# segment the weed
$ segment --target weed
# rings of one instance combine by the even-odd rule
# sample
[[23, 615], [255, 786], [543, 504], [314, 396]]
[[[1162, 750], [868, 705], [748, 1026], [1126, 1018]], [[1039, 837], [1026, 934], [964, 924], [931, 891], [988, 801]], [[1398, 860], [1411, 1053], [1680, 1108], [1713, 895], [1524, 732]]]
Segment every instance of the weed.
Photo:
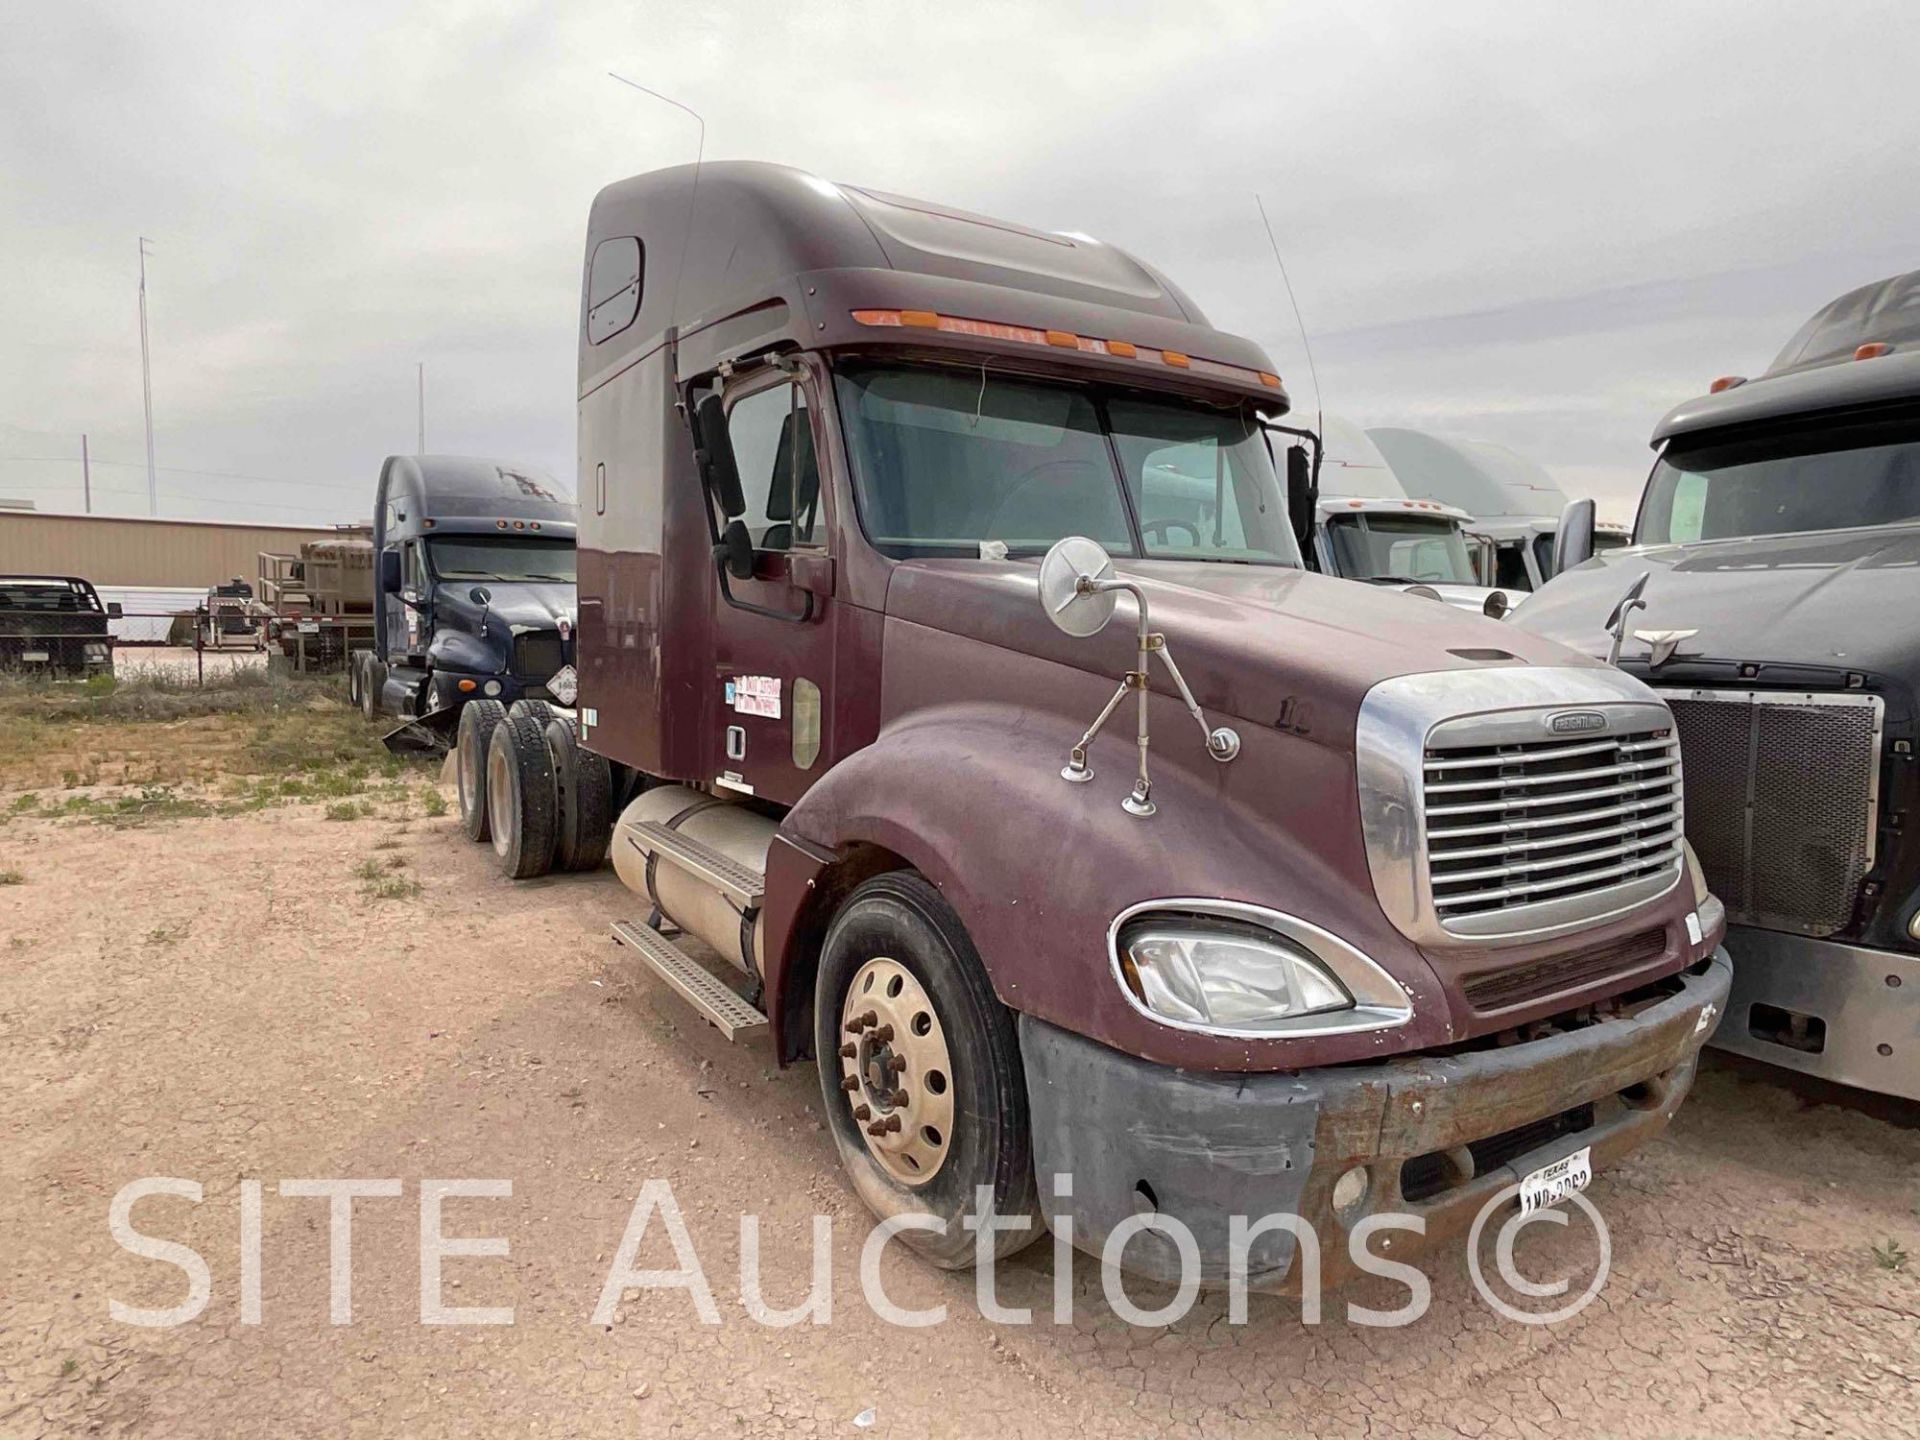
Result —
[[374, 900], [408, 899], [416, 897], [422, 893], [422, 885], [412, 877], [396, 874], [383, 874], [377, 879], [369, 880], [363, 888], [363, 895]]
[[1881, 1245], [1871, 1246], [1871, 1252], [1876, 1264], [1882, 1269], [1890, 1271], [1898, 1271], [1906, 1266], [1909, 1256], [1897, 1239], [1889, 1238]]
[[444, 797], [437, 788], [428, 788], [422, 792], [421, 801], [425, 813], [428, 817], [438, 818], [447, 814], [448, 806]]
[[383, 867], [379, 861], [370, 858], [360, 862], [353, 872], [356, 877], [368, 882], [376, 881], [382, 878], [385, 872]]
[[190, 926], [184, 922], [175, 925], [154, 927], [147, 932], [145, 939], [149, 946], [161, 946], [174, 944], [183, 939], [190, 933]]
[[408, 857], [401, 854], [393, 854], [388, 856], [385, 863], [388, 871], [396, 871], [406, 868], [409, 863]]
[[400, 846], [401, 842], [396, 836], [386, 836], [375, 842], [372, 848], [377, 851], [383, 851], [396, 849]]
[[79, 1367], [76, 1359], [69, 1357], [63, 1360], [60, 1371], [61, 1378], [69, 1378], [77, 1372]]
[[329, 805], [325, 813], [325, 818], [330, 821], [353, 821], [361, 816], [361, 807], [353, 801], [341, 801]]
[[16, 869], [0, 870], [0, 886], [16, 886], [26, 883], [26, 877], [24, 873]]

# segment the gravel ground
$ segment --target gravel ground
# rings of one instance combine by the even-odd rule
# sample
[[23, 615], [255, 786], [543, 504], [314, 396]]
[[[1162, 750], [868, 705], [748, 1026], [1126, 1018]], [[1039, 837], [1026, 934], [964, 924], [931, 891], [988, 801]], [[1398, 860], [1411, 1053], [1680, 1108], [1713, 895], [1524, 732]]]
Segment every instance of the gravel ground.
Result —
[[[978, 1314], [969, 1277], [932, 1272], [890, 1246], [880, 1271], [895, 1304], [949, 1306], [945, 1324], [902, 1330], [872, 1313], [857, 1280], [866, 1215], [841, 1181], [811, 1070], [775, 1071], [761, 1050], [732, 1048], [604, 939], [609, 920], [637, 909], [608, 874], [507, 885], [448, 818], [327, 820], [320, 805], [124, 828], [24, 817], [0, 827], [0, 968], [0, 1274], [0, 1435], [876, 1434], [905, 1436], [1914, 1434], [1920, 1431], [1920, 1269], [1888, 1244], [1919, 1252], [1920, 1115], [1907, 1108], [1794, 1090], [1776, 1071], [1711, 1064], [1674, 1131], [1592, 1186], [1613, 1235], [1613, 1271], [1593, 1306], [1551, 1328], [1505, 1320], [1476, 1295], [1459, 1254], [1434, 1258], [1432, 1311], [1402, 1330], [1350, 1324], [1344, 1300], [1391, 1309], [1407, 1296], [1397, 1283], [1328, 1298], [1324, 1324], [1304, 1325], [1296, 1303], [1255, 1298], [1248, 1324], [1229, 1324], [1225, 1298], [1205, 1296], [1171, 1329], [1129, 1328], [1104, 1304], [1096, 1264], [1076, 1264], [1072, 1324], [1049, 1324], [1053, 1260], [1043, 1244], [1001, 1267], [1001, 1302], [1036, 1307], [1033, 1326], [991, 1325]], [[703, 1325], [685, 1292], [631, 1292], [611, 1325], [591, 1319], [641, 1185], [668, 1180], [710, 1279], [721, 1324]], [[508, 1256], [445, 1261], [445, 1304], [514, 1308], [510, 1326], [422, 1326], [417, 1248], [422, 1179], [510, 1179], [511, 1197], [446, 1201], [446, 1232], [506, 1238]], [[115, 1191], [149, 1174], [198, 1180], [203, 1200], [143, 1199], [134, 1223], [205, 1256], [212, 1296], [197, 1320], [162, 1330], [116, 1323], [108, 1305], [174, 1306], [186, 1287], [178, 1269], [121, 1250], [107, 1227]], [[807, 1287], [811, 1218], [831, 1220], [832, 1322], [769, 1329], [740, 1300], [738, 1215], [758, 1214], [767, 1303], [793, 1306]], [[330, 1324], [327, 1202], [278, 1194], [278, 1181], [306, 1177], [397, 1178], [404, 1193], [354, 1204], [350, 1324]], [[1584, 1277], [1593, 1267], [1592, 1234], [1531, 1226], [1517, 1249], [1526, 1274]], [[260, 1323], [243, 1323], [239, 1264], [242, 1184], [264, 1180]], [[675, 1263], [657, 1222], [638, 1263]], [[400, 879], [375, 899], [368, 861]]]

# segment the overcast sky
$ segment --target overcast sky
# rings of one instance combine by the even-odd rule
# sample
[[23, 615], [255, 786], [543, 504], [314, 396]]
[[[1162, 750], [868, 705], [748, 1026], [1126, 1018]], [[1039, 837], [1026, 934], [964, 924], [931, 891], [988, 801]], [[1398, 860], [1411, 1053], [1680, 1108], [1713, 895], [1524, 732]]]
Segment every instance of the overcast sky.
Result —
[[0, 59], [0, 495], [78, 511], [80, 434], [92, 437], [96, 510], [146, 512], [135, 236], [151, 236], [150, 315], [161, 514], [330, 522], [365, 517], [380, 458], [415, 447], [415, 362], [426, 362], [429, 449], [514, 458], [573, 481], [576, 295], [587, 206], [605, 182], [693, 157], [696, 127], [682, 114], [604, 78], [615, 68], [702, 111], [708, 158], [759, 158], [1049, 228], [1086, 231], [1135, 251], [1179, 280], [1217, 325], [1261, 340], [1306, 412], [1315, 393], [1252, 198], [1265, 196], [1314, 345], [1327, 408], [1367, 425], [1404, 424], [1513, 445], [1619, 517], [1635, 504], [1654, 420], [1720, 373], [1755, 373], [1808, 313], [1846, 288], [1920, 264], [1920, 87], [1912, 80], [1920, 20], [1902, 4], [1611, 5], [1063, 3], [438, 4], [396, 24], [389, 4], [61, 4], [15, 10]]

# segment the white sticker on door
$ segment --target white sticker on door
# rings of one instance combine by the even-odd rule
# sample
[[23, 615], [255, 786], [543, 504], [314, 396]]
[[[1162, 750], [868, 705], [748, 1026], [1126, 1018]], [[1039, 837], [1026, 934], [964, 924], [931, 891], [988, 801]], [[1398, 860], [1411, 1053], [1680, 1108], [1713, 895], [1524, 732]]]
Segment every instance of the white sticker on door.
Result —
[[779, 677], [767, 676], [738, 676], [730, 684], [732, 708], [738, 713], [777, 719], [781, 718], [781, 681]]

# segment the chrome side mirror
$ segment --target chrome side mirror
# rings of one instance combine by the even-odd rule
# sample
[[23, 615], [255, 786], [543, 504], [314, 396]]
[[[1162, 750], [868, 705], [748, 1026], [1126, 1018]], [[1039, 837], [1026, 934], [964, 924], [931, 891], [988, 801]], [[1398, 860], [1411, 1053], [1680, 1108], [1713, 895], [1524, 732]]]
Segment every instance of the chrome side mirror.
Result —
[[1134, 788], [1121, 804], [1128, 813], [1143, 819], [1155, 813], [1147, 762], [1149, 743], [1148, 716], [1150, 655], [1157, 653], [1167, 668], [1187, 710], [1199, 726], [1209, 755], [1223, 764], [1240, 753], [1238, 733], [1227, 727], [1211, 728], [1167, 648], [1165, 637], [1150, 630], [1147, 599], [1138, 585], [1116, 577], [1112, 560], [1102, 546], [1087, 537], [1069, 536], [1056, 543], [1042, 560], [1038, 592], [1044, 613], [1063, 632], [1081, 639], [1097, 634], [1111, 620], [1121, 590], [1132, 594], [1139, 610], [1137, 665], [1122, 677], [1117, 690], [1071, 752], [1069, 762], [1060, 773], [1068, 782], [1085, 783], [1095, 778], [1086, 758], [1092, 741], [1131, 690], [1137, 693], [1137, 742], [1139, 761]]

